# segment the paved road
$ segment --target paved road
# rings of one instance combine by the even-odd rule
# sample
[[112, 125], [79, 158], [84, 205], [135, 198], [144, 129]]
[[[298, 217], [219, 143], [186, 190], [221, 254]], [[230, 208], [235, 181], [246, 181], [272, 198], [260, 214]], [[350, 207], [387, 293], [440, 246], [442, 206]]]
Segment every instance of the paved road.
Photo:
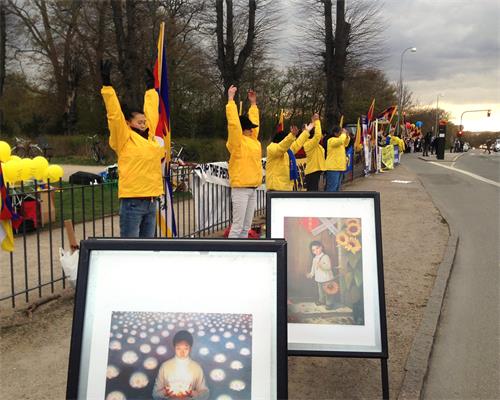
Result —
[[[420, 160], [413, 156], [404, 159], [405, 165], [416, 172], [438, 207], [459, 233], [459, 245], [453, 270], [451, 276], [433, 349], [424, 395], [425, 399], [500, 399], [500, 339], [499, 234], [500, 184], [499, 180], [500, 162], [500, 153], [485, 154], [472, 152], [464, 155], [454, 163], [442, 163], [438, 165]], [[441, 165], [458, 168], [480, 176], [476, 178], [440, 166]]]

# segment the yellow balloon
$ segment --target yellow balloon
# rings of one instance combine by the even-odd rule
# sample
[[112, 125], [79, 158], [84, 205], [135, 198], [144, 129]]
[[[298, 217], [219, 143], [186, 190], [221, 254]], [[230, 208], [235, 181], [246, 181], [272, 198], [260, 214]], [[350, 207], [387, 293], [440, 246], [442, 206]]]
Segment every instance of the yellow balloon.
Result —
[[63, 169], [59, 165], [53, 164], [55, 165], [49, 165], [47, 171], [48, 178], [53, 183], [57, 181], [63, 177]]
[[6, 142], [4, 141], [0, 141], [0, 162], [6, 162], [10, 159], [11, 155], [11, 149], [10, 145]]
[[35, 179], [39, 180], [43, 180], [47, 179], [48, 174], [47, 172], [49, 164], [47, 160], [42, 156], [38, 156], [33, 159], [33, 175]]
[[21, 160], [22, 169], [21, 176], [22, 181], [27, 180], [28, 180], [33, 176], [32, 173], [32, 160], [28, 158], [25, 158]]
[[22, 162], [19, 160], [10, 160], [7, 162], [2, 164], [2, 170], [4, 175], [4, 179], [5, 183], [9, 183], [11, 185], [20, 180], [21, 180]]
[[11, 155], [9, 159], [9, 161], [12, 160], [19, 160], [20, 162], [21, 158], [18, 156], [16, 155]]

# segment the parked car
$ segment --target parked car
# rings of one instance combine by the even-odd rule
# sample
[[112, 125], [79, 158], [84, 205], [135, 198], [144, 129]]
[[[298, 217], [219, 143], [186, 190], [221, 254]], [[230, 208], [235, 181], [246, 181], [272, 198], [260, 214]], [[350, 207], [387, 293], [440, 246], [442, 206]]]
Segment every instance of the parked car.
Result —
[[470, 144], [467, 142], [465, 142], [463, 146], [463, 151], [466, 152], [470, 149]]
[[500, 152], [500, 138], [497, 138], [493, 145], [493, 150], [496, 152]]

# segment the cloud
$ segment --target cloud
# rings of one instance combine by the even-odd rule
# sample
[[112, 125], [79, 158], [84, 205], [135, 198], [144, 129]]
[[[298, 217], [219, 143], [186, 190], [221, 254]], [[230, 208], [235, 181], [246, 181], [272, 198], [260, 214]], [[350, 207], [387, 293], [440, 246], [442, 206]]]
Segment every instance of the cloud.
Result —
[[[380, 67], [394, 83], [399, 80], [401, 53], [407, 47], [417, 47], [417, 53], [406, 52], [404, 56], [403, 73], [404, 82], [414, 94], [415, 99], [423, 105], [435, 105], [437, 93], [445, 93], [446, 104], [454, 114], [458, 113], [461, 107], [485, 107], [500, 110], [500, 0], [370, 0], [382, 3], [383, 22], [386, 28], [384, 34], [386, 55]], [[287, 15], [286, 25], [292, 26], [296, 24], [298, 3], [293, 0], [281, 0], [282, 9]], [[282, 34], [279, 52], [286, 58], [286, 48], [292, 32], [285, 30]]]

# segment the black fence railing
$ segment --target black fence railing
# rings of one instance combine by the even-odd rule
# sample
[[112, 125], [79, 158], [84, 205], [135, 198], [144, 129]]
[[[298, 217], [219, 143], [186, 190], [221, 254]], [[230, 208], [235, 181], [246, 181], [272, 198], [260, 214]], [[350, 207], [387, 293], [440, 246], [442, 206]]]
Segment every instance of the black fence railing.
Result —
[[[15, 232], [15, 251], [11, 253], [0, 252], [0, 309], [13, 308], [27, 304], [35, 299], [56, 293], [67, 286], [67, 279], [61, 267], [59, 248], [70, 250], [64, 221], [71, 221], [77, 241], [91, 237], [119, 237], [119, 205], [117, 181], [83, 185], [70, 184], [61, 180], [47, 185], [24, 185], [7, 188], [16, 211], [23, 216], [24, 221]], [[171, 169], [170, 186], [173, 198], [172, 207], [174, 215], [177, 237], [203, 237], [212, 236], [229, 226], [231, 222], [231, 210], [230, 187], [205, 182], [200, 169], [190, 166], [179, 166]], [[159, 200], [158, 207], [158, 220], [167, 222], [158, 224], [156, 235], [160, 237], [168, 237], [171, 232], [167, 230], [169, 211]], [[345, 173], [344, 180], [349, 181], [363, 175], [363, 165], [364, 161], [361, 157], [355, 160], [353, 171]], [[264, 217], [266, 212], [265, 192], [258, 190], [256, 216]]]

